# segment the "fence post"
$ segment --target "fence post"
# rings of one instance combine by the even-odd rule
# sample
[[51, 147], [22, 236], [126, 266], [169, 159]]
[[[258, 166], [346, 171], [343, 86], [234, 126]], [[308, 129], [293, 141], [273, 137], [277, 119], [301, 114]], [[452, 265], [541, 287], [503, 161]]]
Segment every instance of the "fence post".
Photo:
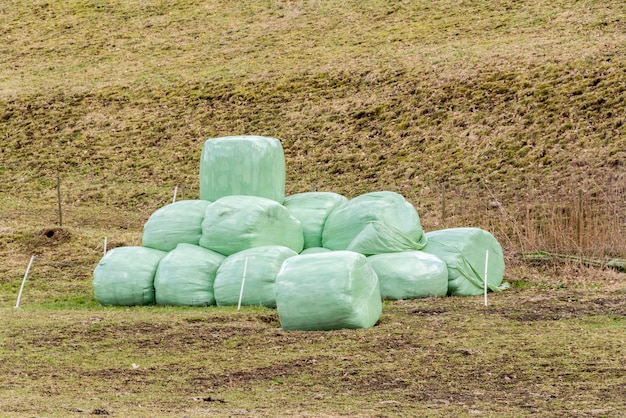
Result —
[[29, 263], [22, 281], [20, 289], [18, 295], [16, 303], [15, 308], [19, 308], [20, 303], [24, 287], [26, 281], [34, 259], [36, 258], [33, 254], [30, 259]]
[[582, 194], [582, 190], [578, 190], [578, 207], [576, 221], [576, 227], [577, 241], [580, 253], [582, 254], [583, 250], [583, 209]]

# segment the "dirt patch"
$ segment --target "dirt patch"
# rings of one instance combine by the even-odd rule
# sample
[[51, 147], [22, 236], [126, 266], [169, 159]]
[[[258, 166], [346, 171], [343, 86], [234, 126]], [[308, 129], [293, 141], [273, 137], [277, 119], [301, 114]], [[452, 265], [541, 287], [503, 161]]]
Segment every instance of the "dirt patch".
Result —
[[423, 309], [417, 308], [419, 309], [414, 309], [409, 311], [410, 316], [411, 315], [422, 316], [429, 316], [445, 314], [448, 312], [444, 309], [439, 308], [427, 309]]
[[256, 319], [260, 322], [261, 322], [270, 326], [276, 327], [280, 327], [280, 322], [277, 311], [276, 313], [270, 314], [263, 314], [259, 315]]
[[7, 243], [15, 242], [24, 246], [28, 251], [36, 254], [40, 254], [45, 249], [58, 246], [71, 241], [72, 239], [72, 234], [68, 229], [60, 227], [48, 227], [36, 231], [17, 233], [11, 238], [7, 239]]
[[529, 299], [522, 302], [513, 307], [501, 308], [495, 310], [506, 318], [521, 321], [560, 320], [576, 318], [580, 318], [585, 316], [604, 315], [608, 315], [620, 317], [626, 317], [626, 306], [621, 298], [617, 297], [612, 298], [608, 297], [589, 298], [583, 297], [578, 297], [575, 293], [564, 296], [551, 298], [539, 297]]
[[[237, 370], [232, 372], [219, 374], [208, 374], [204, 376], [197, 376], [189, 378], [188, 381], [194, 385], [201, 385], [206, 389], [214, 389], [229, 386], [244, 386], [252, 382], [259, 381], [264, 381], [280, 379], [285, 379], [298, 376], [305, 373], [313, 373], [319, 363], [324, 359], [320, 357], [305, 357], [278, 363], [268, 366], [247, 370]], [[204, 369], [199, 370], [204, 372]]]
[[53, 228], [45, 228], [39, 231], [35, 234], [36, 244], [42, 246], [52, 246], [57, 245], [61, 243], [69, 242], [72, 237], [71, 233], [67, 229], [60, 227]]

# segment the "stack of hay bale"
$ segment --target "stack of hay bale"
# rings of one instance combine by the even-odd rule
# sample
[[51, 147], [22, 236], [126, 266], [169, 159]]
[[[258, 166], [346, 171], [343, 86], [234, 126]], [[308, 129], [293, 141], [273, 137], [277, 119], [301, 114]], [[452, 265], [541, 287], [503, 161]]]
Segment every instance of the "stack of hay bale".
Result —
[[377, 322], [382, 311], [382, 300], [482, 294], [485, 269], [485, 253], [489, 251], [488, 286], [491, 291], [500, 290], [504, 271], [504, 261], [501, 246], [491, 234], [478, 228], [457, 228], [424, 233], [416, 209], [399, 194], [388, 191], [367, 193], [350, 200], [334, 192], [311, 192], [285, 196], [285, 165], [282, 145], [277, 139], [257, 136], [235, 136], [209, 139], [204, 143], [200, 167], [200, 200], [185, 200], [166, 205], [152, 214], [144, 226], [142, 246], [119, 247], [107, 252], [94, 271], [93, 286], [96, 299], [103, 305], [144, 305], [153, 304], [195, 306], [261, 305], [277, 309], [282, 328], [289, 330], [321, 330], [371, 327]]

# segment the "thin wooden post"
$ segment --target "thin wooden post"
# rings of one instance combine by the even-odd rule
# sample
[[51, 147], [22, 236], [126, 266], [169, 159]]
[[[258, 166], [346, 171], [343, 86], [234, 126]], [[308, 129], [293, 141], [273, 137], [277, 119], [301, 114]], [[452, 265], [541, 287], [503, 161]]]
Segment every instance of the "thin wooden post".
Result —
[[178, 188], [178, 184], [177, 184], [174, 189], [174, 191], [172, 203], [175, 203], [176, 201], [177, 194]]
[[579, 251], [582, 255], [583, 249], [583, 207], [582, 190], [578, 190], [578, 207], [576, 221], [576, 228], [577, 240], [579, 248]]

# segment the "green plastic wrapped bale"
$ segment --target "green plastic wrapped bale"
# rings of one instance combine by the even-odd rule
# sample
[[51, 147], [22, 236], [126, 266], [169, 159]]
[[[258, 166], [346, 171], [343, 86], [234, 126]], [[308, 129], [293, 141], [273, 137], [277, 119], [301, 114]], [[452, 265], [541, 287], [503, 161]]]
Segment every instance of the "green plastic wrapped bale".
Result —
[[198, 245], [202, 230], [201, 225], [205, 215], [206, 209], [210, 202], [203, 200], [182, 200], [162, 207], [153, 213], [143, 227], [142, 246], [157, 249], [164, 251], [170, 251], [176, 248], [179, 243], [185, 243]]
[[164, 257], [159, 264], [154, 282], [156, 304], [164, 305], [187, 306], [204, 306], [215, 305], [215, 300], [213, 287], [218, 268], [225, 258], [222, 254], [195, 245], [182, 243]]
[[96, 300], [102, 305], [119, 305], [123, 306], [150, 305], [155, 303], [154, 278], [160, 261], [167, 253], [159, 250], [137, 246], [115, 248], [107, 252], [102, 258], [94, 270], [93, 277], [93, 287]]
[[322, 330], [366, 328], [374, 326], [380, 317], [382, 310], [382, 303], [379, 284], [376, 274], [362, 254], [348, 251], [333, 251], [333, 252], [295, 256], [285, 260], [276, 280], [276, 302], [281, 325], [284, 330]]
[[370, 255], [422, 249], [425, 245], [426, 241], [416, 209], [399, 194], [387, 191], [363, 194], [341, 205], [331, 212], [325, 222], [322, 239], [322, 246], [334, 250], [348, 250]]
[[320, 247], [309, 247], [300, 252], [300, 255], [313, 254], [331, 252], [332, 250], [326, 248]]
[[368, 257], [369, 262], [378, 277], [383, 298], [394, 299], [409, 299], [446, 296], [448, 288], [448, 275], [446, 263], [434, 255], [418, 251], [408, 251], [404, 252], [380, 254]]
[[285, 164], [283, 148], [279, 140], [274, 138], [258, 136], [230, 136], [210, 139], [206, 141], [203, 147], [200, 165], [200, 197], [205, 200], [214, 201], [224, 196], [237, 195], [248, 195], [268, 198], [282, 204], [285, 196]]
[[459, 296], [473, 296], [482, 294], [484, 290], [485, 260], [488, 256], [488, 268], [487, 286], [490, 291], [500, 291], [507, 287], [501, 286], [505, 268], [503, 252], [501, 246], [494, 236], [487, 231], [477, 228], [451, 228], [427, 233], [428, 244], [423, 251], [437, 256], [447, 264], [448, 276], [448, 294]]
[[301, 222], [304, 236], [304, 248], [317, 247], [322, 247], [322, 233], [325, 221], [332, 210], [341, 204], [348, 202], [348, 199], [343, 196], [336, 193], [328, 192], [307, 192], [288, 196], [283, 203], [292, 215]]
[[272, 200], [260, 197], [250, 196], [226, 196], [209, 205], [208, 205], [202, 225], [202, 234], [199, 245], [228, 256], [243, 250], [256, 247], [270, 245], [280, 245], [288, 247], [298, 253], [302, 251], [304, 239], [300, 222], [289, 214], [288, 210], [283, 206]]
[[229, 256], [222, 264], [218, 270], [214, 286], [215, 297], [218, 306], [238, 305], [241, 294], [241, 305], [260, 305], [272, 308], [276, 307], [275, 286], [276, 277], [284, 261], [298, 254], [291, 249], [283, 246], [263, 246], [242, 251]]

